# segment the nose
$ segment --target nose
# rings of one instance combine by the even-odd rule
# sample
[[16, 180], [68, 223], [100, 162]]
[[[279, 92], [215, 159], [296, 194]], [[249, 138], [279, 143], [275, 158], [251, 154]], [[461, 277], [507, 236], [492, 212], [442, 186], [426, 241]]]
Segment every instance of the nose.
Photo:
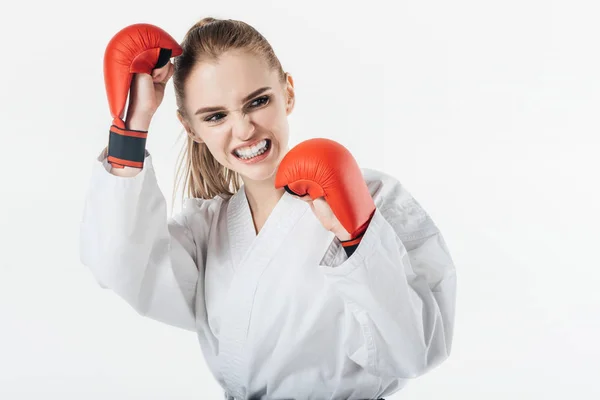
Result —
[[250, 116], [242, 111], [238, 111], [240, 112], [234, 114], [238, 115], [234, 119], [232, 129], [233, 136], [243, 141], [249, 140], [254, 134], [255, 128]]

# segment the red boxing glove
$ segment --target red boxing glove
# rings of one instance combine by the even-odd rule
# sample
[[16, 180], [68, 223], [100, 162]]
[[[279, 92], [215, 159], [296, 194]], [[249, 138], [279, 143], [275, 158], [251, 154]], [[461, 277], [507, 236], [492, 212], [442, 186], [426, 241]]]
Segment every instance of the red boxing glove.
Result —
[[127, 166], [142, 168], [145, 157], [147, 131], [126, 130], [123, 118], [126, 101], [128, 96], [133, 75], [137, 73], [151, 74], [153, 70], [165, 66], [171, 58], [178, 56], [182, 53], [182, 49], [176, 41], [162, 29], [149, 24], [135, 24], [127, 27], [118, 32], [110, 41], [105, 51], [104, 60], [104, 71], [105, 85], [111, 114], [113, 119], [109, 137], [108, 154], [108, 161], [115, 167], [120, 168]]
[[357, 245], [362, 235], [366, 230], [375, 210], [375, 205], [357, 162], [348, 150], [340, 144], [328, 139], [317, 138], [305, 141], [292, 148], [281, 161], [276, 175], [275, 186], [279, 188], [283, 187], [290, 193], [301, 197], [307, 194], [313, 199], [324, 197], [332, 211], [341, 224], [351, 236], [352, 240], [341, 242], [345, 247]]

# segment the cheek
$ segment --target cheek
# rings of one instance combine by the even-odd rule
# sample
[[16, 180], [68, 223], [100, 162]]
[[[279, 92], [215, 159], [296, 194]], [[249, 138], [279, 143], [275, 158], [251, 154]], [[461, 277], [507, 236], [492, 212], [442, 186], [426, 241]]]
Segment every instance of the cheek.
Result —
[[255, 123], [259, 126], [268, 130], [275, 131], [280, 131], [287, 128], [287, 116], [284, 109], [278, 104], [274, 104], [264, 109], [257, 113], [254, 119]]
[[224, 135], [214, 134], [206, 135], [205, 142], [207, 147], [214, 155], [218, 155], [222, 154], [225, 150], [226, 144], [224, 139], [225, 137]]
[[227, 155], [225, 154], [227, 146], [228, 145], [225, 140], [227, 136], [213, 129], [214, 130], [204, 130], [200, 136], [206, 147], [216, 160], [222, 163]]

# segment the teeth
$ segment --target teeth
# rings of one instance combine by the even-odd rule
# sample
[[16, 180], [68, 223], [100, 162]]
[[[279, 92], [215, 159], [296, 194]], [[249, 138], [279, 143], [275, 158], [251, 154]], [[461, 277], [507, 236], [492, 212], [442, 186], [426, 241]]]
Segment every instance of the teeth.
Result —
[[267, 145], [267, 140], [262, 140], [262, 141], [253, 146], [247, 147], [240, 149], [235, 149], [235, 154], [239, 157], [243, 159], [247, 159], [255, 157], [265, 152]]

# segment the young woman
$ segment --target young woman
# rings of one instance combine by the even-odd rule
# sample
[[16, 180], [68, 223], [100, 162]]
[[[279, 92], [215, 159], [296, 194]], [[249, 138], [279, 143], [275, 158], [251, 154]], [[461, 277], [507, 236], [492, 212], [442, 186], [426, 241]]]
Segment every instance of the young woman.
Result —
[[[100, 155], [94, 168], [81, 226], [81, 259], [102, 286], [113, 290], [142, 315], [196, 332], [208, 365], [230, 399], [375, 399], [392, 394], [412, 379], [434, 368], [449, 356], [453, 333], [456, 279], [455, 268], [442, 234], [422, 207], [396, 179], [379, 171], [358, 168], [346, 149], [332, 141], [315, 139], [288, 150], [288, 117], [295, 106], [294, 83], [290, 73], [285, 73], [267, 40], [249, 25], [239, 21], [204, 18], [189, 30], [180, 46], [160, 28], [141, 24], [128, 27], [113, 38], [105, 53], [105, 79], [113, 120], [108, 146]], [[150, 153], [145, 148], [146, 134], [172, 75], [178, 108], [177, 115], [188, 135], [183, 169], [189, 195], [181, 212], [168, 219], [165, 199], [157, 183]], [[128, 92], [129, 104], [125, 120], [121, 119]]]

